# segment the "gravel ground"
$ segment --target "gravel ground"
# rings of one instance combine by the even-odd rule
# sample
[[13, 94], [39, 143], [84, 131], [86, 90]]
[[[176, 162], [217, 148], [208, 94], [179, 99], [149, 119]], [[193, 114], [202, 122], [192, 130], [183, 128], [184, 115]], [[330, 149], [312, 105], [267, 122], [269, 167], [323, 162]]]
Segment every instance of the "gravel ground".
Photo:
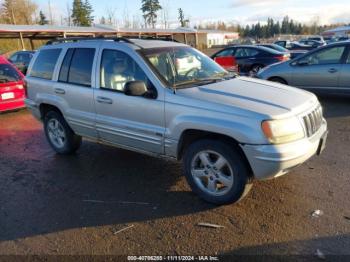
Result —
[[[181, 165], [173, 161], [158, 159], [119, 149], [86, 141], [76, 155], [65, 157], [56, 155], [45, 140], [41, 125], [25, 110], [0, 115], [0, 254], [83, 255], [234, 255], [254, 254], [277, 255], [311, 255], [310, 258], [318, 259], [314, 254], [319, 250], [327, 256], [336, 254], [350, 255], [350, 105], [348, 99], [324, 98], [322, 101], [329, 124], [330, 133], [327, 148], [323, 155], [315, 158], [280, 179], [263, 182], [256, 182], [248, 197], [238, 204], [219, 207], [203, 202], [191, 192], [181, 174]], [[224, 226], [217, 229], [198, 227], [200, 221]], [[310, 216], [314, 210], [321, 210], [324, 214], [317, 218]]]

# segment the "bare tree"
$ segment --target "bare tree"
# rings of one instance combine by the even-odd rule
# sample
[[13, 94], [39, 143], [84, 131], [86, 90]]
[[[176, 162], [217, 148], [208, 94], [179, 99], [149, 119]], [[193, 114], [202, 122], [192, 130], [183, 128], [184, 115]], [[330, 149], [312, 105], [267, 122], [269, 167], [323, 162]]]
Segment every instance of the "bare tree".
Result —
[[70, 4], [67, 2], [66, 7], [66, 16], [65, 20], [68, 26], [71, 26], [72, 25], [71, 18], [72, 15], [71, 10]]
[[48, 8], [49, 12], [50, 24], [53, 25], [54, 23], [53, 14], [52, 13], [51, 2], [52, 1], [48, 0]]
[[169, 19], [170, 7], [169, 0], [164, 0], [162, 4], [162, 8], [161, 13], [162, 21], [164, 28], [165, 29], [169, 28]]
[[36, 22], [35, 15], [37, 11], [37, 5], [33, 2], [30, 0], [3, 0], [0, 9], [0, 20], [2, 23], [15, 24], [33, 24]]
[[117, 10], [116, 8], [108, 7], [107, 6], [106, 12], [107, 18], [106, 20], [106, 24], [113, 26], [117, 26], [117, 22], [116, 15]]
[[123, 27], [128, 29], [130, 28], [132, 24], [130, 20], [128, 6], [127, 7], [127, 2], [125, 1], [124, 9], [123, 14]]

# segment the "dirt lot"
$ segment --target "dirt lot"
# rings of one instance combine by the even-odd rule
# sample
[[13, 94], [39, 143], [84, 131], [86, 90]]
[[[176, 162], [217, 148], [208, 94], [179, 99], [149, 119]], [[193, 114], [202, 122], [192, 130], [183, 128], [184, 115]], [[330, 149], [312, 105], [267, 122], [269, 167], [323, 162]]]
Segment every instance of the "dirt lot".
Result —
[[[0, 115], [0, 254], [63, 254], [156, 255], [275, 254], [305, 254], [317, 259], [314, 255], [318, 249], [325, 254], [350, 254], [350, 104], [348, 99], [327, 98], [322, 100], [330, 128], [328, 147], [321, 157], [317, 157], [282, 178], [265, 182], [257, 182], [248, 197], [237, 205], [218, 207], [205, 203], [191, 193], [181, 173], [181, 165], [175, 162], [150, 157], [86, 141], [76, 155], [68, 157], [57, 156], [49, 147], [44, 137], [41, 125], [26, 110]], [[203, 228], [196, 225], [200, 222], [206, 222], [225, 226], [219, 229]], [[319, 208], [324, 214], [317, 218], [312, 218], [311, 213]], [[117, 232], [128, 227], [125, 231]]]

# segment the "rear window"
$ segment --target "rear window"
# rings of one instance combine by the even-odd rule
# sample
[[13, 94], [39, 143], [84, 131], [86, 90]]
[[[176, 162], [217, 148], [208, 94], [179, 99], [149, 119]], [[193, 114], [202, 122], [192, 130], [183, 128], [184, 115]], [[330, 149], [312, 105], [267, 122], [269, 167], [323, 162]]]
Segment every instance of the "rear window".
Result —
[[0, 83], [16, 82], [22, 79], [20, 75], [11, 65], [5, 64], [0, 64]]
[[61, 49], [48, 49], [46, 50], [42, 50], [38, 55], [38, 56], [35, 61], [29, 76], [40, 78], [51, 80], [52, 78], [55, 66], [61, 51]]

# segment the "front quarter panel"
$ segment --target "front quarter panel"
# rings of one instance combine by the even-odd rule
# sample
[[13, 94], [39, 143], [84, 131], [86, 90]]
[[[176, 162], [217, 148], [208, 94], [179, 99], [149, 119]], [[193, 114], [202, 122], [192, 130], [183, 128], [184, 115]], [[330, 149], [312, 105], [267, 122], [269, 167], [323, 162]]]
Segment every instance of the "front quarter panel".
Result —
[[292, 79], [292, 77], [293, 67], [289, 64], [292, 62], [288, 61], [286, 62], [281, 63], [270, 65], [272, 66], [267, 67], [263, 70], [260, 71], [257, 75], [257, 77], [261, 79], [268, 80], [272, 78], [277, 77], [284, 79], [287, 83], [291, 83]]
[[218, 104], [210, 103], [190, 98], [170, 92], [166, 92], [165, 114], [166, 122], [165, 145], [165, 151], [167, 155], [176, 157], [178, 144], [183, 133], [187, 130], [196, 130], [210, 132], [225, 135], [234, 139], [241, 144], [264, 144], [268, 143], [260, 128], [262, 119], [262, 115], [236, 108], [226, 107]]

